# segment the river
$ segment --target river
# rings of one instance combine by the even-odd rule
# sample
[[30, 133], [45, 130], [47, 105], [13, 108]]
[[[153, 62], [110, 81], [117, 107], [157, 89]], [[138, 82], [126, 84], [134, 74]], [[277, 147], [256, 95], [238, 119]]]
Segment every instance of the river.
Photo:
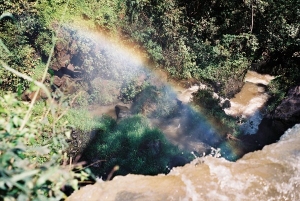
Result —
[[[238, 201], [243, 200], [300, 200], [300, 196], [299, 192], [300, 188], [300, 125], [295, 125], [293, 128], [288, 130], [277, 143], [266, 146], [261, 150], [246, 154], [240, 159], [235, 162], [231, 162], [222, 158], [210, 156], [198, 158], [183, 167], [179, 167], [173, 168], [169, 174], [165, 175], [150, 176], [138, 175], [116, 176], [110, 181], [105, 182], [100, 179], [93, 185], [88, 185], [73, 193], [67, 200], [69, 201], [90, 200], [127, 201], [183, 200], [181, 201], [216, 200], [228, 201], [234, 200]], [[240, 116], [245, 119], [243, 126], [250, 131], [254, 132], [256, 124], [259, 124], [260, 118], [257, 118], [263, 108], [268, 96], [265, 90], [265, 86], [273, 78], [267, 75], [260, 75], [253, 72], [249, 71], [245, 78], [245, 84], [242, 90], [231, 101], [231, 107], [225, 110], [227, 114], [235, 116]], [[179, 121], [174, 123], [163, 129], [166, 134], [172, 139], [172, 132], [179, 128]], [[184, 100], [189, 100], [187, 96], [192, 96], [192, 93], [186, 93], [187, 97], [180, 97]], [[246, 128], [250, 125], [251, 129]]]
[[[88, 201], [97, 200], [141, 201], [170, 200], [194, 201], [203, 200], [237, 200], [300, 200], [299, 190], [300, 186], [300, 124], [283, 134], [279, 142], [266, 146], [261, 150], [246, 154], [235, 162], [225, 160], [223, 153], [205, 157], [197, 158], [185, 166], [173, 168], [170, 173], [166, 175], [162, 174], [155, 176], [136, 175], [116, 176], [110, 181], [105, 182], [100, 179], [93, 185], [88, 185], [73, 193], [67, 200], [71, 201], [84, 200]], [[214, 124], [207, 120], [193, 109], [189, 104], [193, 91], [203, 86], [198, 83], [198, 87], [193, 85], [189, 88], [173, 83], [169, 89], [176, 94], [178, 100], [183, 102], [184, 108], [180, 115], [165, 121], [160, 121], [156, 119], [150, 119], [152, 125], [160, 128], [169, 140], [180, 147], [189, 150], [198, 149], [199, 153], [207, 149], [207, 145], [219, 144], [225, 140], [223, 127], [217, 129]], [[230, 100], [232, 106], [224, 111], [228, 114], [240, 118], [240, 123], [246, 134], [253, 134], [257, 129], [265, 102], [268, 98], [265, 87], [272, 78], [267, 75], [260, 75], [250, 70], [245, 77], [243, 90]], [[111, 68], [121, 77], [125, 76], [131, 77], [141, 71], [145, 72], [143, 63], [126, 61], [124, 52], [117, 51], [119, 48], [111, 48], [106, 51], [101, 51], [109, 55], [114, 54], [106, 62], [119, 61]], [[118, 100], [113, 105], [103, 106], [96, 105], [90, 106], [90, 111], [96, 116], [107, 114], [116, 119], [114, 107]], [[159, 85], [164, 82], [164, 78], [159, 77], [154, 80], [155, 84]], [[103, 79], [112, 79], [108, 76], [103, 76], [94, 80], [103, 84]], [[98, 89], [102, 92], [110, 91], [109, 88], [101, 85]], [[98, 39], [103, 47], [107, 46], [107, 41]], [[192, 121], [189, 117], [191, 117], [198, 121]], [[128, 58], [133, 57], [129, 54]]]
[[[219, 147], [224, 141], [226, 136], [223, 126], [217, 123], [215, 123], [213, 119], [208, 120], [190, 105], [193, 98], [193, 93], [197, 92], [198, 90], [207, 88], [207, 86], [199, 82], [188, 87], [183, 87], [185, 84], [172, 80], [168, 80], [167, 74], [161, 71], [155, 71], [155, 79], [154, 83], [157, 85], [167, 85], [172, 87], [165, 87], [168, 93], [174, 93], [177, 99], [182, 102], [183, 107], [180, 112], [180, 115], [175, 115], [174, 117], [165, 119], [155, 118], [150, 118], [149, 121], [152, 126], [158, 128], [163, 132], [167, 139], [180, 148], [191, 152], [195, 151], [198, 153], [209, 153], [211, 149], [210, 147]], [[253, 71], [248, 71], [244, 79], [244, 85], [241, 90], [234, 98], [230, 99], [231, 107], [224, 110], [227, 115], [238, 117], [241, 130], [246, 134], [255, 134], [262, 119], [262, 111], [269, 96], [264, 89], [273, 78], [272, 76], [259, 74]], [[115, 105], [123, 105], [130, 108], [132, 104], [125, 104], [117, 100], [115, 104], [107, 105], [103, 106], [99, 105], [88, 106], [92, 115], [97, 116], [105, 114], [117, 119], [115, 111]], [[234, 160], [245, 153], [238, 153], [239, 156], [226, 156], [226, 158]], [[222, 103], [226, 100], [214, 93], [214, 97], [220, 99]], [[232, 147], [228, 148], [238, 150], [238, 147]], [[230, 155], [230, 153], [223, 153], [223, 155]]]
[[269, 97], [268, 93], [266, 93], [266, 87], [269, 83], [274, 77], [266, 74], [264, 75], [258, 73], [254, 71], [248, 71], [245, 76], [244, 81], [245, 82], [240, 92], [235, 95], [230, 101], [231, 107], [224, 110], [227, 115], [235, 116], [240, 118], [240, 122], [241, 128], [245, 134], [254, 134], [258, 131], [258, 126], [263, 118], [262, 112], [267, 101]]
[[79, 201], [83, 200], [98, 201], [102, 200], [113, 201], [139, 201], [180, 200], [184, 201], [215, 200], [227, 201], [254, 200], [288, 200], [295, 201], [300, 200], [300, 196], [299, 192], [300, 188], [300, 125], [296, 125], [285, 133], [278, 142], [267, 146], [262, 150], [247, 154], [236, 162], [230, 162], [222, 158], [209, 157], [199, 158], [184, 166], [175, 168], [167, 175], [149, 176], [137, 175], [117, 176], [112, 181], [104, 182], [100, 180], [93, 185], [86, 186], [72, 194], [67, 200], [70, 201]]

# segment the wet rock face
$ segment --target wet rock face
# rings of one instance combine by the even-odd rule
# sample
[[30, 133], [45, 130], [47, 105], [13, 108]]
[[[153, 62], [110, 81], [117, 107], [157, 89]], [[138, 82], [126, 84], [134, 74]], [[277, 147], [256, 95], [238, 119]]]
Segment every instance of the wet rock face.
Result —
[[277, 108], [276, 108], [272, 117], [276, 119], [281, 119], [288, 122], [293, 123], [295, 124], [300, 122], [300, 86], [296, 86], [296, 87], [291, 88], [288, 93], [287, 96]]
[[290, 128], [296, 124], [300, 122], [300, 86], [297, 86], [290, 89], [286, 97], [281, 103], [273, 112], [263, 119], [259, 126], [258, 130], [256, 134], [251, 136], [246, 136], [245, 138], [248, 142], [252, 142], [253, 144], [257, 144], [258, 148], [261, 148], [266, 145], [276, 142], [288, 128]]
[[225, 100], [223, 104], [222, 103], [222, 108], [225, 109], [226, 108], [230, 108], [231, 106], [231, 104], [229, 100]]
[[116, 115], [118, 120], [124, 118], [130, 117], [131, 116], [131, 112], [129, 108], [127, 106], [117, 105], [116, 104], [115, 109]]
[[74, 88], [78, 88], [78, 86], [74, 87], [78, 81], [84, 81], [88, 83], [88, 89], [84, 88], [85, 91], [89, 91], [91, 87], [89, 81], [92, 77], [97, 75], [94, 68], [90, 66], [95, 66], [95, 61], [90, 58], [98, 58], [95, 56], [95, 52], [93, 52], [95, 44], [90, 41], [83, 41], [83, 39], [80, 39], [76, 31], [63, 26], [58, 34], [59, 39], [55, 47], [54, 52], [54, 56], [49, 68], [53, 70], [54, 78], [53, 84], [54, 86], [54, 91], [58, 88], [66, 94], [71, 94], [75, 92]]

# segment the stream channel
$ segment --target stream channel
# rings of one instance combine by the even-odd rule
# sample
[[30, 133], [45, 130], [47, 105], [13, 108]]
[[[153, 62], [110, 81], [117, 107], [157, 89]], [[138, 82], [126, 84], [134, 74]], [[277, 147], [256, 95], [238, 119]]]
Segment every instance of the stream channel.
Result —
[[[197, 158], [183, 167], [177, 167], [172, 169], [170, 173], [166, 175], [162, 174], [155, 176], [134, 175], [118, 176], [114, 177], [112, 181], [105, 182], [100, 179], [95, 184], [86, 186], [75, 192], [66, 200], [70, 201], [89, 200], [130, 201], [177, 200], [191, 201], [208, 200], [236, 201], [245, 200], [300, 200], [300, 196], [299, 192], [300, 188], [300, 150], [299, 146], [300, 140], [300, 125], [295, 125], [293, 128], [288, 130], [277, 143], [266, 146], [261, 150], [246, 154], [235, 162], [231, 162], [221, 157], [211, 156]], [[239, 116], [242, 118], [241, 125], [247, 134], [252, 134], [257, 130], [257, 126], [260, 122], [264, 105], [268, 98], [265, 87], [273, 77], [266, 75], [260, 75], [250, 70], [245, 77], [245, 84], [242, 90], [231, 101], [231, 107], [224, 110], [228, 115]], [[187, 134], [182, 127], [184, 127], [182, 117], [178, 117], [173, 119], [166, 123], [160, 123], [153, 121], [153, 125], [158, 126], [172, 142], [187, 148], [196, 149], [192, 145], [201, 141], [198, 136]], [[190, 100], [193, 91], [197, 87], [193, 87], [189, 89], [181, 89], [178, 91], [178, 98], [182, 100]], [[113, 109], [105, 107], [101, 107], [95, 113], [98, 115], [99, 110], [113, 116]], [[210, 131], [212, 135], [216, 131]]]
[[[163, 119], [159, 118], [148, 118], [152, 127], [159, 128], [164, 134], [169, 141], [176, 145], [181, 149], [198, 153], [198, 156], [210, 154], [213, 149], [223, 145], [224, 149], [224, 141], [236, 140], [234, 138], [226, 135], [226, 131], [212, 120], [208, 120], [204, 117], [196, 114], [199, 112], [192, 105], [193, 93], [196, 93], [200, 89], [207, 89], [206, 85], [199, 83], [186, 87], [181, 83], [174, 83], [174, 81], [167, 81], [167, 76], [161, 72], [157, 73], [160, 77], [160, 81], [155, 80], [156, 85], [160, 85], [167, 83], [172, 86], [169, 93], [174, 93], [175, 98], [182, 104], [179, 114], [171, 118], [167, 118]], [[239, 125], [244, 134], [255, 134], [262, 119], [264, 106], [269, 97], [266, 91], [266, 87], [273, 77], [269, 75], [263, 75], [252, 71], [248, 71], [244, 79], [244, 85], [239, 93], [229, 100], [231, 107], [224, 109], [225, 113], [236, 118]], [[114, 104], [102, 106], [98, 105], [89, 106], [90, 113], [94, 116], [108, 115], [117, 120], [117, 115], [115, 109], [115, 105], [120, 105], [131, 108], [132, 104], [125, 104], [119, 101]], [[228, 147], [228, 142], [222, 154], [229, 159], [235, 159], [235, 156], [230, 156], [231, 150], [226, 151], [226, 149], [233, 149], [232, 147]], [[214, 93], [214, 97], [219, 99], [221, 104], [226, 100]], [[239, 156], [244, 153], [238, 153]]]

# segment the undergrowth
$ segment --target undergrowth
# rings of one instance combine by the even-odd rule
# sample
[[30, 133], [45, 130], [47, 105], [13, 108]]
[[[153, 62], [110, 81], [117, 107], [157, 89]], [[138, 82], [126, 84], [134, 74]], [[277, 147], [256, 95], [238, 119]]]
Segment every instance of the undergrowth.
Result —
[[0, 98], [0, 159], [0, 173], [1, 177], [0, 184], [0, 198], [4, 200], [59, 200], [67, 197], [63, 191], [64, 187], [68, 185], [76, 189], [78, 188], [78, 182], [88, 177], [84, 171], [74, 172], [72, 170], [74, 166], [66, 164], [67, 158], [64, 157], [64, 151], [67, 147], [66, 138], [70, 135], [70, 131], [67, 127], [67, 124], [60, 124], [60, 126], [55, 125], [55, 131], [49, 132], [49, 122], [43, 122], [43, 115], [37, 115], [32, 119], [28, 121], [23, 129], [20, 129], [24, 117], [29, 106], [28, 104], [17, 100], [15, 94], [7, 94]]
[[106, 116], [106, 130], [98, 132], [83, 153], [82, 158], [93, 164], [90, 168], [94, 174], [105, 179], [112, 179], [110, 173], [117, 165], [118, 169], [113, 175], [125, 175], [131, 173], [135, 174], [154, 175], [161, 173], [166, 173], [170, 170], [166, 169], [172, 157], [180, 155], [184, 157], [189, 161], [193, 159], [192, 155], [181, 150], [172, 144], [167, 140], [162, 132], [157, 129], [151, 128], [145, 117], [137, 115], [126, 119], [124, 119], [117, 124], [113, 124], [114, 120]]

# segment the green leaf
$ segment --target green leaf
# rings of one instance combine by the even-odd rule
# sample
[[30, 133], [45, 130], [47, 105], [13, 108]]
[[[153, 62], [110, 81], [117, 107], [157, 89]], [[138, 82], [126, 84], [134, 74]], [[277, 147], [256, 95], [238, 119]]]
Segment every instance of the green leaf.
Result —
[[57, 174], [56, 170], [58, 169], [50, 168], [52, 169], [48, 169], [48, 171], [43, 173], [37, 181], [37, 186], [40, 186], [44, 184], [44, 182], [45, 184], [47, 180], [51, 180], [51, 177], [53, 177], [53, 174]]
[[14, 116], [12, 120], [13, 120], [14, 125], [17, 126], [21, 125], [22, 120], [17, 116]]
[[15, 175], [10, 179], [14, 182], [16, 182], [22, 180], [26, 178], [31, 177], [35, 175], [40, 171], [38, 170], [33, 170], [25, 172], [24, 172], [20, 174], [16, 175]]

